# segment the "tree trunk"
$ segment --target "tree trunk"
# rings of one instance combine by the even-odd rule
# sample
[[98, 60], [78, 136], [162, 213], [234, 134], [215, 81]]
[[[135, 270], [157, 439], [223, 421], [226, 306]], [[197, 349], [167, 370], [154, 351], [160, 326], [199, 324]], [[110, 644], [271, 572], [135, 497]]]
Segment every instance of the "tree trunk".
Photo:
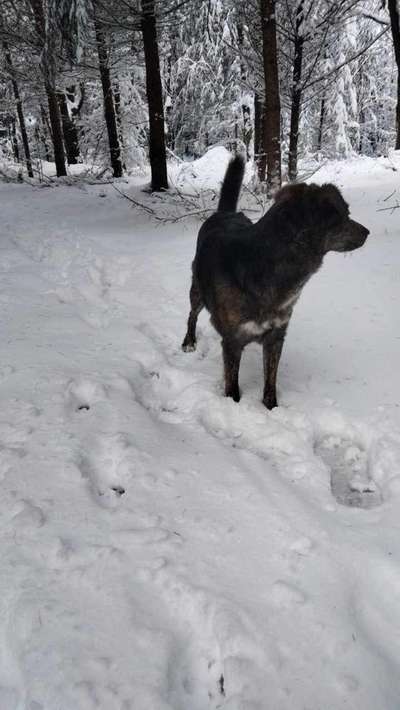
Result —
[[113, 171], [113, 176], [117, 178], [122, 176], [123, 172], [121, 158], [120, 144], [119, 143], [115, 109], [114, 105], [110, 72], [108, 64], [108, 55], [105, 37], [98, 20], [95, 14], [94, 20], [96, 40], [99, 63], [99, 68], [103, 93], [104, 115], [107, 129], [109, 144], [111, 162], [111, 166]]
[[323, 96], [321, 100], [320, 109], [320, 115], [318, 132], [317, 143], [317, 152], [321, 151], [322, 145], [323, 129], [324, 125], [325, 111], [325, 97]]
[[400, 149], [400, 21], [397, 0], [388, 0], [388, 7], [390, 16], [392, 36], [397, 69], [397, 93], [396, 116], [396, 139], [395, 148], [396, 150]]
[[164, 107], [165, 113], [165, 129], [167, 146], [173, 152], [175, 148], [175, 137], [173, 128], [171, 124], [172, 112], [172, 96], [173, 92], [171, 83], [172, 61], [172, 55], [175, 54], [175, 46], [173, 42], [171, 50], [167, 57], [166, 63], [167, 67], [165, 82], [168, 99]]
[[294, 42], [293, 84], [292, 85], [292, 97], [290, 123], [289, 150], [288, 161], [288, 173], [289, 181], [293, 183], [297, 178], [298, 141], [302, 94], [300, 85], [302, 73], [302, 63], [304, 39], [301, 31], [301, 27], [303, 20], [303, 10], [304, 0], [300, 0], [296, 13], [296, 18]]
[[51, 157], [47, 141], [47, 133], [51, 134], [51, 131], [47, 115], [44, 107], [42, 103], [40, 105], [41, 122], [42, 124], [42, 130], [40, 133], [40, 138], [44, 148], [45, 158], [49, 162], [51, 162]]
[[32, 8], [35, 24], [36, 33], [38, 40], [38, 47], [41, 51], [41, 70], [43, 75], [48, 104], [51, 129], [51, 136], [53, 144], [56, 172], [58, 177], [67, 175], [65, 161], [61, 120], [56, 91], [55, 87], [56, 65], [54, 51], [54, 37], [51, 36], [51, 31], [46, 30], [46, 21], [43, 4], [42, 0], [29, 0]]
[[263, 119], [265, 112], [265, 103], [261, 101], [258, 93], [256, 91], [254, 98], [254, 158], [257, 168], [257, 174], [260, 182], [265, 182], [266, 164], [266, 154], [263, 145]]
[[276, 0], [259, 0], [259, 5], [261, 21], [263, 52], [263, 60], [265, 91], [265, 111], [263, 119], [262, 146], [266, 154], [267, 170], [267, 194], [272, 195], [281, 185], [281, 152], [280, 129], [280, 104], [277, 49], [276, 20], [275, 16], [276, 10]]
[[116, 117], [117, 126], [119, 139], [121, 147], [123, 146], [123, 130], [122, 125], [121, 102], [121, 97], [119, 81], [115, 79], [114, 84], [114, 102]]
[[18, 84], [14, 76], [11, 55], [9, 48], [6, 42], [3, 43], [6, 64], [10, 73], [13, 90], [20, 129], [22, 142], [24, 148], [25, 158], [28, 175], [29, 177], [33, 178], [33, 171], [28, 138], [27, 134], [25, 121]]
[[[251, 118], [251, 105], [247, 101], [242, 103], [242, 117], [243, 123], [242, 138], [246, 151], [246, 159], [250, 160], [250, 146], [253, 135], [253, 130]], [[243, 51], [244, 43], [244, 23], [241, 9], [239, 6], [238, 11], [236, 27], [237, 27], [238, 45], [240, 61], [240, 77], [242, 86], [246, 86], [247, 80], [247, 69]]]
[[16, 131], [16, 121], [14, 117], [11, 117], [9, 127], [9, 135], [12, 145], [15, 162], [20, 163], [19, 149]]
[[53, 145], [54, 155], [54, 159], [56, 167], [56, 172], [58, 177], [67, 175], [65, 161], [63, 138], [60, 115], [56, 92], [53, 87], [46, 85], [46, 91], [48, 104], [51, 129], [51, 134]]
[[151, 170], [151, 190], [158, 191], [168, 188], [166, 157], [164, 114], [157, 35], [154, 0], [142, 0], [142, 14], [141, 25], [143, 37], [146, 73], [146, 88], [149, 116], [149, 154]]
[[77, 164], [79, 157], [79, 146], [78, 133], [74, 122], [69, 113], [66, 95], [64, 92], [58, 92], [58, 99], [62, 123], [65, 148], [67, 159], [69, 165]]

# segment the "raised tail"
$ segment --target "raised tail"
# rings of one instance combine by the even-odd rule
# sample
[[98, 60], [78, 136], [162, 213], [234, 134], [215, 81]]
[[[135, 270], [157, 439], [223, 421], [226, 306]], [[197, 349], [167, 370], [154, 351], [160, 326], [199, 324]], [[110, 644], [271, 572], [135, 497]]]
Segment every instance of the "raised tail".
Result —
[[239, 196], [244, 174], [245, 166], [244, 158], [240, 155], [236, 155], [230, 162], [227, 169], [222, 186], [217, 211], [224, 211], [235, 212]]

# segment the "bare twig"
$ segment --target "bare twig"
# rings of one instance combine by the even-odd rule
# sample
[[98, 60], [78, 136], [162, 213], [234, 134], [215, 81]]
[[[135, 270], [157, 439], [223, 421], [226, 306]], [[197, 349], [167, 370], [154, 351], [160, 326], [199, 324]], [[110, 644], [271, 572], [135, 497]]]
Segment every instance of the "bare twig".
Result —
[[383, 199], [384, 203], [385, 202], [389, 199], [395, 194], [396, 190], [395, 188], [388, 196]]
[[136, 206], [140, 208], [155, 218], [155, 219], [159, 220], [162, 218], [160, 218], [156, 215], [154, 210], [148, 206], [135, 200], [122, 191], [117, 188], [115, 184], [112, 184], [113, 188], [123, 197]]
[[396, 209], [400, 208], [400, 204], [398, 201], [395, 205], [390, 206], [392, 207], [380, 208], [377, 210], [378, 212], [383, 211], [390, 211], [393, 213], [395, 209]]
[[297, 181], [298, 182], [303, 182], [311, 177], [315, 174], [322, 168], [326, 165], [328, 161], [324, 161], [324, 162], [320, 164], [313, 170], [309, 172], [305, 172], [298, 176]]

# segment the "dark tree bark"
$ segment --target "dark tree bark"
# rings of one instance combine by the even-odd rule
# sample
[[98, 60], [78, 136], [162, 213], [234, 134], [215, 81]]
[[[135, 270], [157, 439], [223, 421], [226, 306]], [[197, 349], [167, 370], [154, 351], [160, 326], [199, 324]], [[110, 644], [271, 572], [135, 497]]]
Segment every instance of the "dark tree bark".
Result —
[[50, 134], [51, 136], [51, 130], [49, 121], [44, 107], [41, 102], [40, 109], [42, 129], [39, 134], [40, 135], [40, 139], [43, 145], [44, 149], [45, 158], [49, 163], [51, 160], [51, 156], [49, 148], [47, 141], [47, 135]]
[[149, 154], [151, 170], [151, 190], [158, 191], [168, 188], [168, 183], [166, 158], [164, 114], [160, 68], [154, 0], [142, 0], [142, 14], [141, 25], [143, 38], [146, 72], [146, 88], [149, 116]]
[[[250, 103], [243, 102], [241, 107], [242, 109], [242, 118], [243, 122], [242, 139], [246, 149], [246, 159], [250, 160], [250, 146], [253, 135], [253, 129], [251, 117], [251, 108]], [[241, 10], [239, 6], [236, 27], [237, 27], [238, 45], [240, 57], [240, 79], [244, 87], [247, 81], [247, 67], [243, 57], [244, 37], [243, 19]]]
[[323, 95], [321, 99], [320, 110], [320, 115], [318, 131], [317, 142], [317, 151], [321, 151], [322, 145], [323, 132], [325, 115], [325, 98]]
[[27, 170], [29, 177], [33, 177], [33, 172], [29, 144], [21, 99], [18, 84], [14, 75], [11, 54], [8, 46], [6, 42], [3, 43], [6, 64], [10, 73], [11, 80], [16, 106], [21, 135], [24, 151]]
[[277, 54], [276, 11], [276, 0], [259, 0], [262, 36], [265, 95], [265, 110], [263, 118], [262, 145], [266, 154], [267, 172], [267, 193], [270, 195], [281, 186], [281, 152], [280, 129], [280, 102]]
[[265, 182], [266, 166], [266, 154], [263, 145], [263, 118], [265, 111], [264, 103], [260, 98], [259, 94], [256, 91], [254, 98], [254, 158], [257, 168], [257, 174], [260, 182]]
[[167, 67], [166, 78], [166, 91], [169, 97], [169, 102], [165, 106], [166, 138], [167, 145], [170, 150], [174, 151], [175, 147], [175, 134], [172, 124], [171, 126], [172, 106], [172, 93], [171, 78], [173, 55], [175, 60], [176, 58], [175, 46], [173, 42], [171, 49], [171, 52], [168, 54], [166, 63]]
[[51, 134], [53, 145], [54, 155], [54, 159], [56, 166], [56, 172], [58, 177], [67, 175], [65, 160], [62, 129], [61, 121], [56, 91], [51, 87], [47, 86], [46, 89], [51, 129]]
[[115, 111], [119, 138], [121, 146], [123, 145], [122, 126], [121, 103], [121, 97], [120, 88], [118, 80], [114, 80], [114, 91], [113, 89]]
[[112, 86], [109, 66], [108, 61], [108, 54], [105, 36], [98, 19], [95, 13], [94, 18], [94, 22], [100, 74], [103, 94], [104, 115], [107, 129], [109, 144], [111, 162], [111, 166], [113, 171], [113, 176], [117, 178], [122, 176], [123, 172], [121, 158], [121, 154], [117, 126], [116, 115], [113, 98]]
[[300, 83], [302, 75], [302, 63], [304, 39], [302, 33], [303, 12], [304, 6], [304, 0], [300, 0], [296, 12], [296, 16], [294, 38], [294, 51], [293, 74], [292, 94], [289, 143], [288, 168], [288, 173], [289, 181], [293, 183], [297, 178], [298, 142], [302, 92]]
[[20, 163], [19, 149], [16, 130], [16, 122], [15, 117], [11, 117], [9, 127], [9, 135], [12, 145], [15, 162]]
[[79, 142], [77, 129], [69, 113], [66, 95], [64, 92], [59, 92], [58, 97], [60, 112], [62, 123], [65, 149], [68, 165], [77, 164], [79, 157]]
[[397, 67], [397, 93], [396, 116], [396, 139], [395, 148], [396, 150], [400, 149], [400, 18], [397, 4], [397, 0], [388, 0], [388, 6], [390, 18], [395, 58]]
[[258, 161], [261, 139], [261, 108], [259, 95], [256, 91], [254, 97], [254, 159], [257, 165]]
[[55, 39], [50, 36], [49, 42], [49, 34], [46, 38], [46, 22], [42, 0], [29, 0], [33, 13], [38, 44], [38, 48], [41, 49], [41, 68], [44, 78], [44, 82], [48, 105], [55, 164], [58, 177], [67, 175], [66, 170], [61, 120], [55, 85], [55, 60], [53, 43]]

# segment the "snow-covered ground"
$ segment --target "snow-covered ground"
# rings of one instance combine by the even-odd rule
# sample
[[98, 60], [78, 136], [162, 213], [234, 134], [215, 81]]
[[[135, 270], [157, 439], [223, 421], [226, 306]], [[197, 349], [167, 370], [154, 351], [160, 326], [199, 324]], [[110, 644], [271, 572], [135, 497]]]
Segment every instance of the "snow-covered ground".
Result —
[[241, 370], [242, 400], [238, 405], [222, 396], [220, 343], [205, 314], [201, 315], [198, 351], [187, 355], [179, 350], [187, 319], [190, 270], [198, 223], [159, 224], [124, 200], [109, 186], [36, 188], [29, 185], [1, 184], [0, 297], [1, 328], [0, 355], [0, 537], [0, 710], [399, 710], [400, 702], [400, 426], [399, 211], [377, 211], [397, 201], [400, 158], [374, 161], [367, 159], [327, 165], [312, 178], [319, 182], [335, 180], [351, 204], [352, 214], [372, 230], [365, 247], [351, 255], [331, 254], [304, 291], [291, 323], [279, 375], [280, 407], [269, 413], [261, 404], [262, 366], [259, 346], [248, 347]]

